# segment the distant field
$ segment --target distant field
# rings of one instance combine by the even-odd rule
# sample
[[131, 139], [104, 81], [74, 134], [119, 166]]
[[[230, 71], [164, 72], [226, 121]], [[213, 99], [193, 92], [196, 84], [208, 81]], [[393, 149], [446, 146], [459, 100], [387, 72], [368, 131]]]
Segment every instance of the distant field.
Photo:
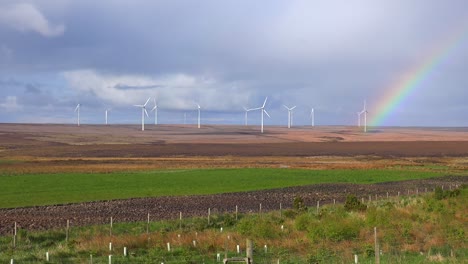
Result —
[[402, 170], [311, 170], [289, 169], [195, 169], [193, 170], [162, 170], [142, 172], [86, 173], [27, 174], [21, 175], [0, 175], [0, 208], [6, 208], [82, 202], [90, 201], [144, 197], [209, 194], [249, 191], [267, 189], [323, 183], [353, 183], [368, 184], [382, 182], [429, 178], [443, 175], [439, 172], [414, 171]]

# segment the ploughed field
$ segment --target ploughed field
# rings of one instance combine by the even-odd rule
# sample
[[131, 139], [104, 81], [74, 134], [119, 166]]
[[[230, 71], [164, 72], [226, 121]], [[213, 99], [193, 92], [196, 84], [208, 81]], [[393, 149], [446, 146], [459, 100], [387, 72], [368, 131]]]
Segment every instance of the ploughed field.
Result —
[[239, 213], [257, 213], [263, 211], [280, 210], [280, 203], [283, 208], [291, 208], [293, 199], [301, 196], [308, 207], [315, 207], [318, 200], [321, 205], [335, 202], [340, 203], [344, 202], [347, 195], [352, 194], [366, 201], [385, 198], [389, 196], [415, 195], [430, 191], [437, 187], [448, 189], [456, 188], [464, 184], [468, 184], [468, 177], [452, 176], [448, 177], [369, 184], [330, 183], [243, 192], [201, 195], [164, 196], [160, 197], [127, 199], [78, 203], [71, 204], [0, 209], [0, 234], [11, 234], [13, 222], [17, 222], [20, 228], [30, 230], [42, 230], [64, 228], [68, 219], [72, 226], [79, 226], [109, 223], [111, 216], [114, 222], [145, 222], [149, 212], [151, 220], [168, 219], [178, 219], [182, 211], [183, 217], [206, 216], [209, 208], [212, 214], [223, 213], [234, 213], [237, 205]]
[[[180, 211], [185, 216], [205, 216], [209, 207], [214, 212], [234, 212], [236, 204], [241, 212], [258, 212], [262, 203], [262, 210], [278, 210], [280, 202], [287, 209], [296, 195], [304, 197], [307, 205], [313, 206], [319, 201], [323, 203], [342, 202], [347, 194], [354, 194], [361, 198], [381, 199], [387, 195], [412, 195], [441, 186], [449, 188], [468, 183], [468, 128], [371, 128], [369, 133], [364, 134], [355, 127], [301, 127], [289, 129], [281, 127], [266, 127], [263, 135], [256, 126], [202, 126], [201, 130], [193, 126], [178, 126], [174, 125], [148, 126], [143, 133], [138, 125], [83, 125], [79, 127], [71, 125], [0, 124], [0, 194], [2, 202], [0, 212], [0, 234], [11, 233], [11, 225], [16, 221], [20, 227], [32, 230], [63, 227], [69, 219], [73, 225], [106, 224], [111, 216], [117, 221], [144, 221], [149, 213], [153, 219], [177, 218]], [[182, 179], [177, 180], [170, 171], [186, 173], [184, 177], [192, 177], [193, 182]], [[156, 174], [163, 172], [163, 178], [144, 178], [139, 176]], [[202, 181], [203, 177], [211, 173], [215, 175]], [[208, 169], [218, 168], [214, 173]]]

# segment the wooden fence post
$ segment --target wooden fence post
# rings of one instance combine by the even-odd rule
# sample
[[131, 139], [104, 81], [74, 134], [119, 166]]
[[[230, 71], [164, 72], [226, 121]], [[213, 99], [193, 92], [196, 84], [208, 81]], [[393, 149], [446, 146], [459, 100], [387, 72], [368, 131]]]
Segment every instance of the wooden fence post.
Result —
[[374, 231], [375, 247], [375, 262], [376, 264], [380, 264], [380, 253], [378, 241], [377, 234], [377, 227], [374, 227]]

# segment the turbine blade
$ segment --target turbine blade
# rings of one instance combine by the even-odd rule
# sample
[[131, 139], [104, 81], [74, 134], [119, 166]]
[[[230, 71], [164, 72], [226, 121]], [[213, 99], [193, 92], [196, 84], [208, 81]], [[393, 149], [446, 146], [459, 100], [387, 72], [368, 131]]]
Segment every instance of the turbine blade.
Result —
[[268, 97], [266, 97], [262, 107], [263, 109], [265, 107]]
[[290, 110], [286, 105], [282, 105], [288, 110]]
[[80, 104], [78, 104], [75, 109], [74, 111], [76, 112], [80, 107]]
[[249, 111], [259, 110], [263, 108], [261, 107], [257, 108], [249, 109]]
[[296, 108], [296, 106], [294, 106], [289, 110], [292, 110]]
[[270, 118], [271, 118], [267, 111], [264, 109], [263, 108], [264, 113]]
[[152, 98], [150, 97], [149, 97], [146, 102], [143, 106], [146, 106], [150, 100]]
[[144, 105], [135, 105], [133, 106], [140, 107], [144, 107]]
[[145, 113], [147, 117], [149, 117], [148, 112], [147, 113], [146, 108], [143, 108]]
[[154, 106], [151, 110], [151, 112], [155, 111], [157, 108], [157, 106]]
[[243, 108], [245, 111], [249, 111], [248, 110], [244, 105]]

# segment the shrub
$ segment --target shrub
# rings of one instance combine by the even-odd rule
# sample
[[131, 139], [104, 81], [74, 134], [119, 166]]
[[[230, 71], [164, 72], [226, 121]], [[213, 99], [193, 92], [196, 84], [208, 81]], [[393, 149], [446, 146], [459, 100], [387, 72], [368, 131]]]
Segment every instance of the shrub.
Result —
[[307, 205], [306, 207], [303, 198], [299, 196], [296, 196], [293, 201], [293, 207], [296, 211], [301, 212], [305, 212], [307, 209]]
[[270, 218], [257, 216], [253, 216], [251, 217], [246, 217], [241, 219], [237, 225], [237, 228], [240, 233], [244, 235], [259, 238], [273, 239], [279, 236], [279, 225]]
[[460, 189], [456, 189], [452, 191], [448, 190], [444, 190], [440, 187], [437, 187], [436, 186], [434, 195], [435, 199], [440, 200], [447, 198], [456, 197], [461, 194]]
[[308, 228], [312, 223], [313, 220], [309, 214], [300, 214], [295, 220], [295, 225], [296, 229], [300, 231], [304, 231], [308, 229]]
[[346, 211], [364, 211], [367, 209], [366, 205], [365, 205], [359, 201], [355, 195], [348, 195], [346, 199], [346, 201], [344, 207]]

